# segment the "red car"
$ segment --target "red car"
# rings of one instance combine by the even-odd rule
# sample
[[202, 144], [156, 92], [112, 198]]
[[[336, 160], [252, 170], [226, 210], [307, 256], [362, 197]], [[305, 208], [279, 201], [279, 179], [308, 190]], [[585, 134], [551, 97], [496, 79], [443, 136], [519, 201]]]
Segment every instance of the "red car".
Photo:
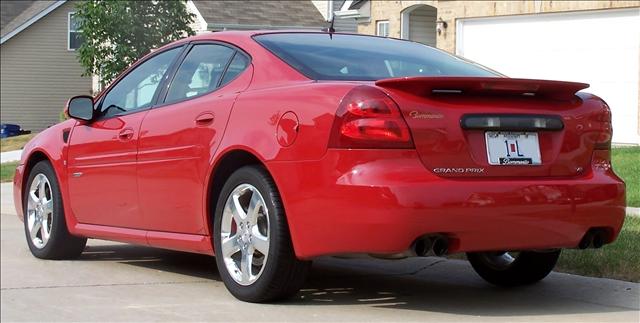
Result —
[[132, 66], [97, 97], [79, 96], [68, 101], [68, 115], [73, 118], [43, 131], [26, 146], [14, 179], [14, 197], [31, 252], [38, 258], [59, 259], [80, 256], [88, 238], [114, 240], [216, 256], [219, 272], [230, 292], [239, 299], [253, 302], [272, 301], [294, 295], [303, 283], [313, 258], [326, 255], [366, 254], [386, 258], [441, 255], [464, 252], [479, 275], [493, 284], [509, 286], [533, 283], [545, 277], [553, 269], [562, 248], [597, 248], [615, 240], [623, 223], [625, 211], [625, 183], [611, 170], [611, 113], [605, 101], [581, 91], [587, 84], [553, 81], [513, 79], [428, 46], [403, 40], [323, 32], [211, 32], [181, 40], [156, 50]]

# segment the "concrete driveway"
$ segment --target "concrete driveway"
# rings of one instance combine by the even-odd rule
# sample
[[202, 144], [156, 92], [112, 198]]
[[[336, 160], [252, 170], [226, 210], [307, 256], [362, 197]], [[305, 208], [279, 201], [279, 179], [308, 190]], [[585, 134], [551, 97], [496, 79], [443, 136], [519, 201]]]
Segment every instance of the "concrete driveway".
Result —
[[20, 161], [22, 152], [22, 150], [16, 150], [12, 151], [4, 152], [0, 153], [0, 163], [3, 163], [16, 161]]
[[213, 258], [209, 257], [95, 240], [91, 240], [82, 258], [72, 261], [42, 261], [31, 256], [27, 248], [21, 223], [14, 214], [10, 184], [1, 184], [1, 321], [16, 321], [272, 321], [510, 321], [640, 322], [640, 284], [555, 273], [537, 285], [511, 290], [496, 288], [484, 283], [464, 261], [435, 258], [419, 258], [394, 261], [360, 259], [350, 260], [327, 258], [316, 261], [307, 284], [295, 299], [283, 303], [263, 305], [239, 302], [227, 293], [216, 270]]

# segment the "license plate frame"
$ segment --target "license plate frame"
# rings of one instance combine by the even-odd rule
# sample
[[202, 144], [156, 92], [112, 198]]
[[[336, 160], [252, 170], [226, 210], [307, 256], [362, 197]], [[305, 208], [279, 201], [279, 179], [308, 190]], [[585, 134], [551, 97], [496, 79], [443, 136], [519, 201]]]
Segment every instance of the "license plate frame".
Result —
[[490, 165], [501, 166], [538, 166], [542, 164], [540, 152], [538, 132], [520, 131], [485, 131], [485, 142], [487, 153], [487, 160]]

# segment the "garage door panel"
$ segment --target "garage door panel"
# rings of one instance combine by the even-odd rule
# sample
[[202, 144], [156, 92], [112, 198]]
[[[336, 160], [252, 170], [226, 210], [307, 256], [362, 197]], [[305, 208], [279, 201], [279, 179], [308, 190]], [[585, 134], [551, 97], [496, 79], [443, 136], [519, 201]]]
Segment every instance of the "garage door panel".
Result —
[[640, 136], [638, 132], [638, 95], [640, 67], [640, 8], [552, 14], [528, 15], [458, 20], [456, 46], [457, 54], [478, 62], [512, 77], [548, 79], [584, 82], [592, 85], [586, 91], [596, 94], [606, 100], [613, 109], [614, 142], [625, 143], [640, 143]]

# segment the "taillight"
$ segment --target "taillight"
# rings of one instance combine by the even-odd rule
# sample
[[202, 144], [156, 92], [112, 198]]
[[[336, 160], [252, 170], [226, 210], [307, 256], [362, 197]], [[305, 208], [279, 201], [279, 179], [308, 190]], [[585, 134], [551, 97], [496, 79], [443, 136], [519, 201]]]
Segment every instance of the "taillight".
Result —
[[611, 135], [607, 136], [606, 134], [601, 134], [599, 137], [598, 141], [595, 143], [594, 148], [596, 150], [611, 150]]
[[602, 100], [602, 110], [595, 115], [592, 120], [600, 124], [598, 131], [595, 135], [594, 142], [594, 148], [592, 160], [592, 163], [596, 169], [607, 171], [607, 170], [611, 169], [611, 142], [612, 136], [611, 113], [609, 106]]
[[328, 147], [335, 148], [414, 148], [413, 143], [409, 129], [395, 102], [383, 92], [375, 88], [363, 85], [352, 89], [342, 100], [337, 111]]
[[602, 104], [603, 108], [602, 111], [595, 116], [596, 121], [600, 123], [600, 130], [595, 141], [594, 150], [611, 150], [612, 129], [611, 118], [611, 111], [608, 105], [603, 101]]

